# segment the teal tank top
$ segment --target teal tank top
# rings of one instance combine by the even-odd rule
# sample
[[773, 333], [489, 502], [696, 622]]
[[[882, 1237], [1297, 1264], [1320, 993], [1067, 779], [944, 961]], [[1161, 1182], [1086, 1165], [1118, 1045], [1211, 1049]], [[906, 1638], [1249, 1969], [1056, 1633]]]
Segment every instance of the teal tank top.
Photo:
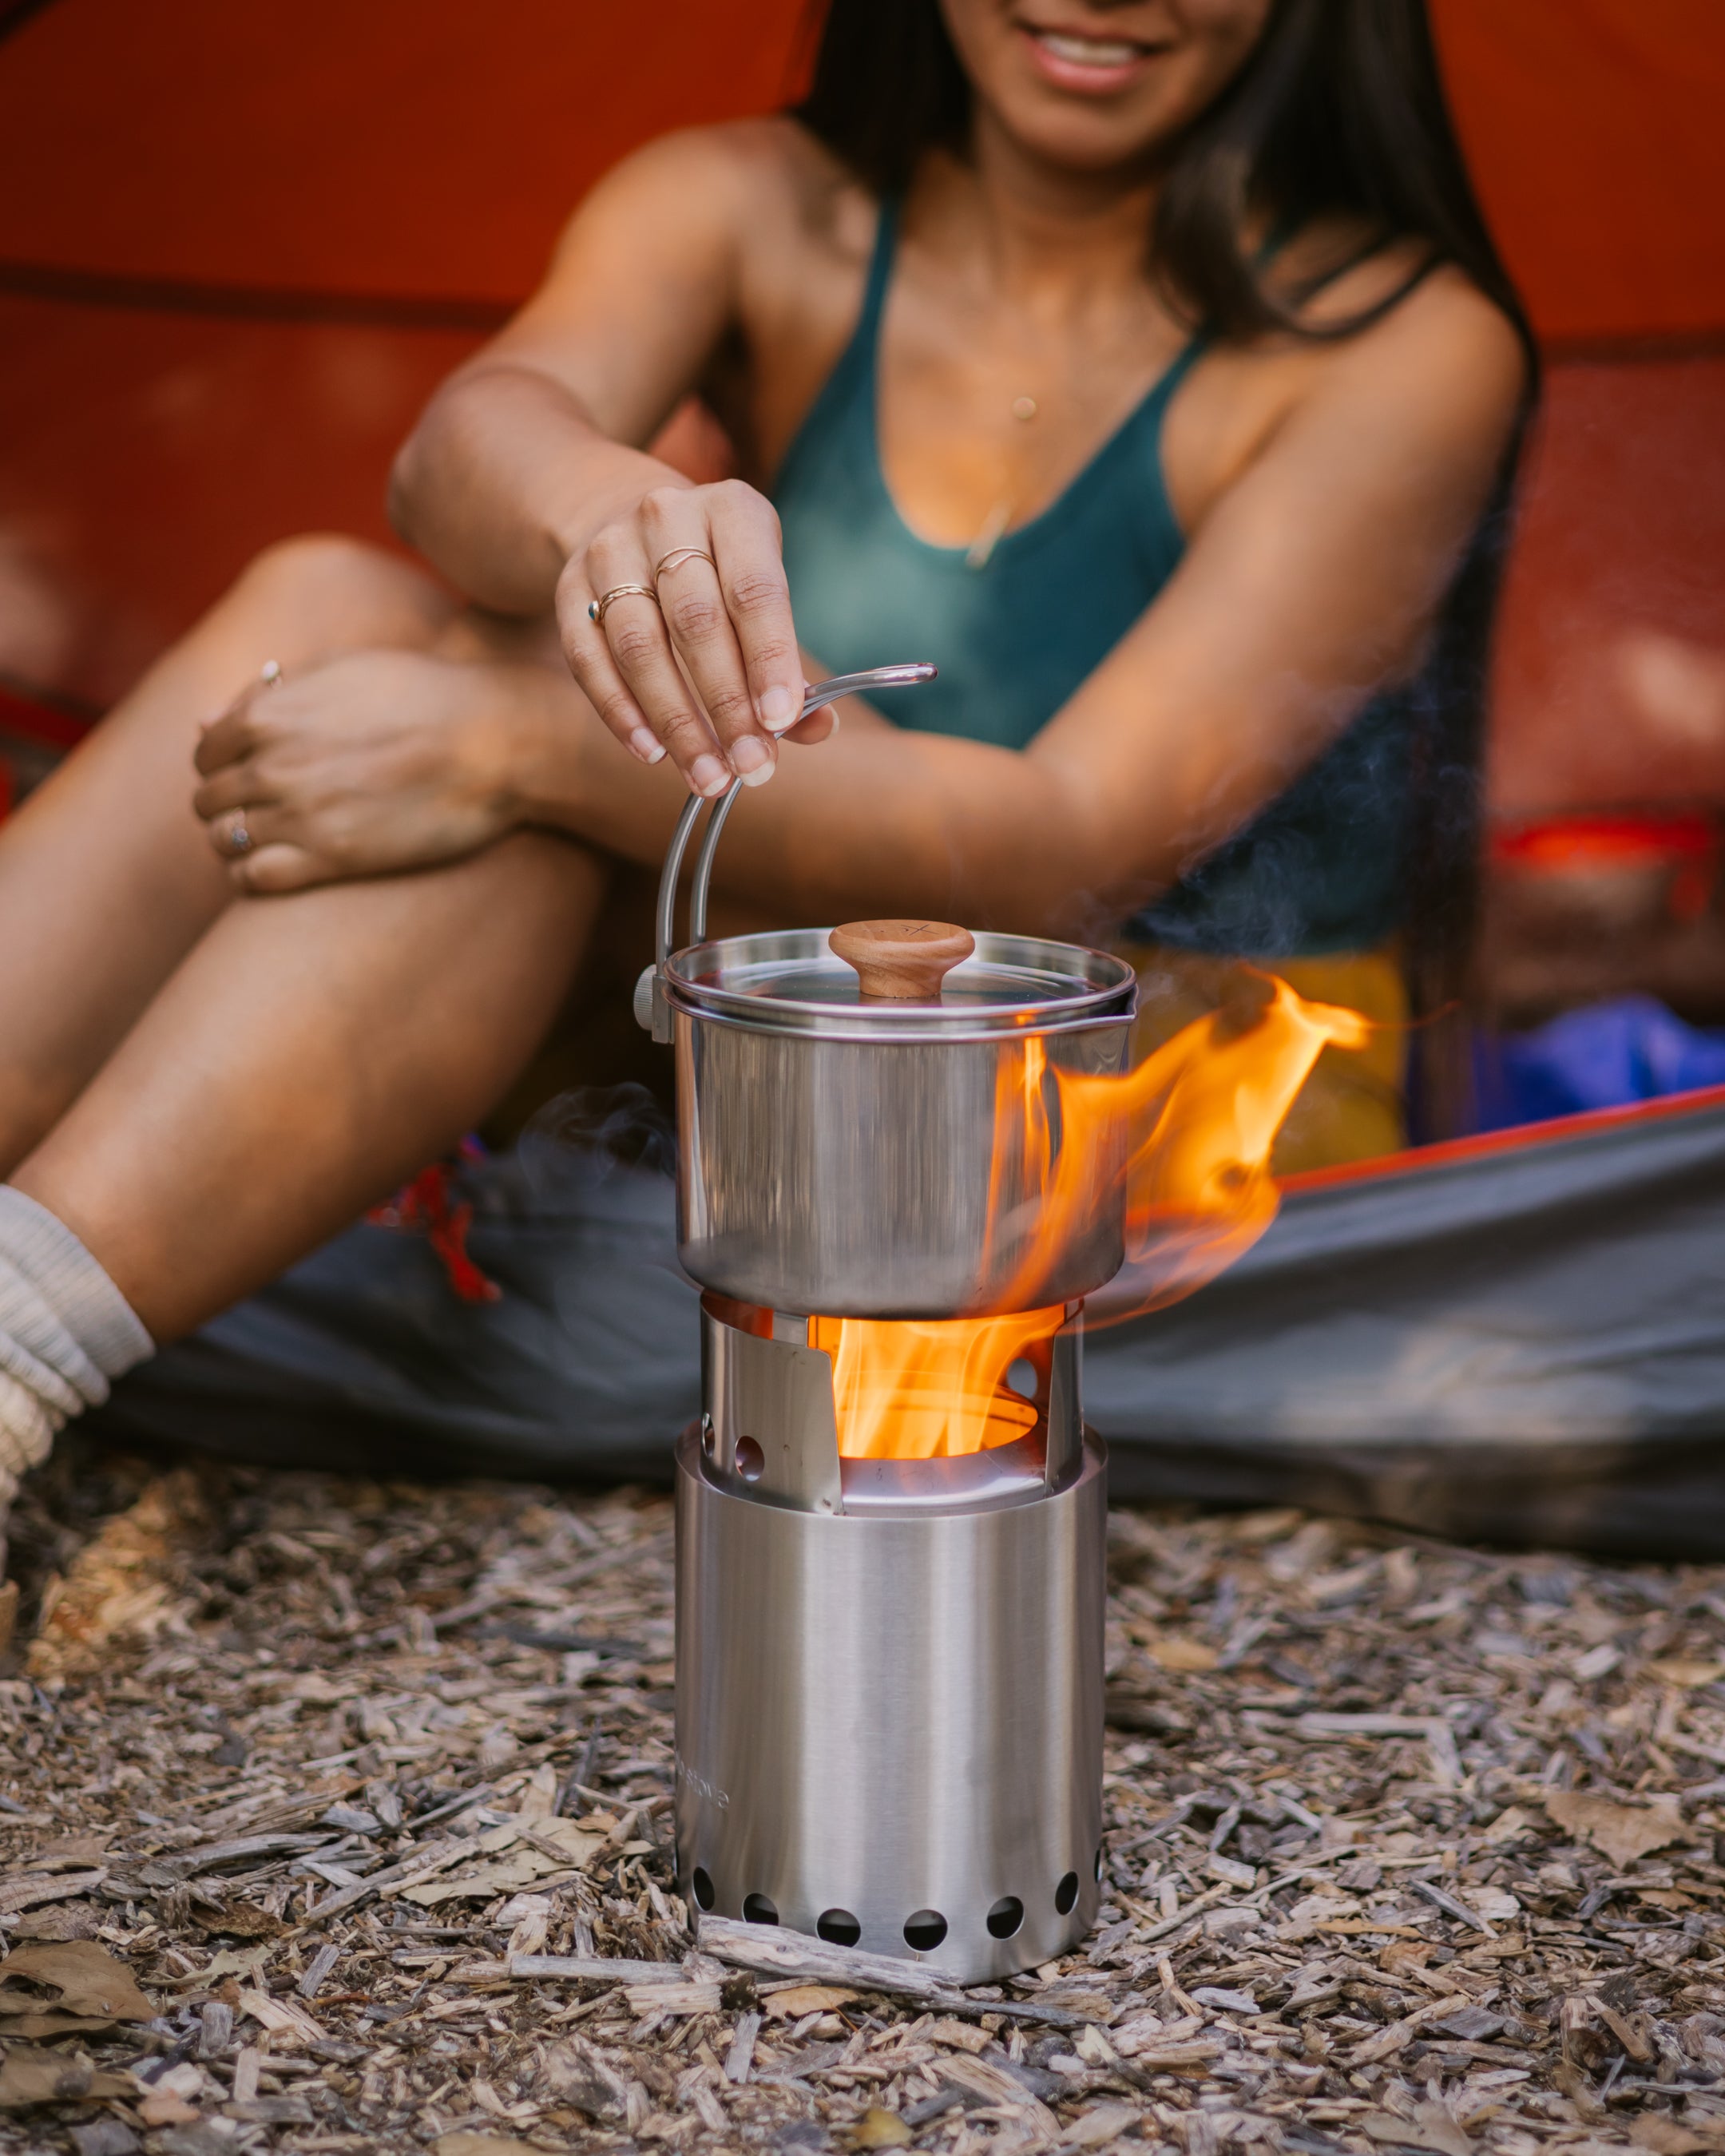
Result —
[[[978, 567], [965, 549], [925, 542], [906, 525], [886, 486], [876, 419], [878, 343], [897, 235], [896, 205], [883, 205], [860, 316], [850, 341], [791, 444], [773, 487], [796, 624], [803, 645], [834, 674], [906, 659], [933, 660], [939, 679], [880, 707], [899, 726], [1019, 749], [1025, 746], [1155, 600], [1185, 549], [1163, 477], [1160, 443], [1167, 404], [1204, 346], [1194, 338], [1056, 501], [1026, 525], [1004, 532]], [[1127, 934], [1200, 951], [1266, 957], [1366, 949], [1382, 942], [1399, 919], [1416, 690], [1378, 699], [1279, 797], [1127, 927]]]

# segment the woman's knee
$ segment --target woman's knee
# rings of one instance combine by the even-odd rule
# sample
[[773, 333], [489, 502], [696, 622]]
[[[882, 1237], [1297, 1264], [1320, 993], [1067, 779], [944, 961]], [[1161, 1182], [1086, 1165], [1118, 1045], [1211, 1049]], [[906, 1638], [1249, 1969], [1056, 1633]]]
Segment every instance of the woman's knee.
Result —
[[301, 535], [274, 543], [253, 559], [228, 592], [222, 609], [238, 611], [250, 623], [262, 620], [299, 657], [360, 649], [412, 647], [431, 644], [455, 610], [453, 603], [423, 570], [382, 548], [342, 534]]

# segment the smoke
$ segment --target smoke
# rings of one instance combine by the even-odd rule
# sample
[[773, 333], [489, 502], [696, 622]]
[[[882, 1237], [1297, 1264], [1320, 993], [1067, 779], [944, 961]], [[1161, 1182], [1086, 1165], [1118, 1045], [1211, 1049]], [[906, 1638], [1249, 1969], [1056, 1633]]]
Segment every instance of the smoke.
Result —
[[534, 1115], [521, 1133], [517, 1150], [525, 1173], [536, 1192], [544, 1197], [578, 1169], [584, 1181], [602, 1180], [619, 1168], [672, 1176], [677, 1165], [675, 1125], [661, 1103], [644, 1085], [629, 1081], [610, 1086], [578, 1087], [553, 1097]]

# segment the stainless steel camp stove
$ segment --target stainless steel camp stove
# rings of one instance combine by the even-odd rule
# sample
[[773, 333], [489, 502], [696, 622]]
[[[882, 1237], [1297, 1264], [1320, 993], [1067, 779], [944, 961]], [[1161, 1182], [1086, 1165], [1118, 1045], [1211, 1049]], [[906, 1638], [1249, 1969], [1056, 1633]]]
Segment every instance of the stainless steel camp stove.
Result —
[[[1019, 1084], [1032, 1040], [1041, 1068], [1117, 1071], [1126, 1057], [1135, 982], [1122, 961], [1060, 943], [901, 922], [706, 940], [706, 883], [732, 790], [713, 810], [696, 866], [688, 946], [670, 950], [678, 875], [701, 804], [691, 801], [672, 844], [661, 888], [658, 958], [639, 991], [639, 1013], [678, 1056], [680, 1255], [703, 1294], [703, 1412], [676, 1450], [677, 1859], [680, 1888], [693, 1907], [932, 1964], [960, 1982], [995, 1979], [1066, 1951], [1093, 1923], [1100, 1895], [1106, 1455], [1081, 1413], [1081, 1302], [1121, 1262], [1122, 1134], [1095, 1141], [1097, 1200], [1050, 1242], [1037, 1204], [1060, 1144], [1024, 1142], [1049, 1105]], [[983, 1450], [929, 1458], [842, 1457], [832, 1342], [838, 1318], [920, 1322], [1001, 1310], [1045, 1315], [991, 1406]]]

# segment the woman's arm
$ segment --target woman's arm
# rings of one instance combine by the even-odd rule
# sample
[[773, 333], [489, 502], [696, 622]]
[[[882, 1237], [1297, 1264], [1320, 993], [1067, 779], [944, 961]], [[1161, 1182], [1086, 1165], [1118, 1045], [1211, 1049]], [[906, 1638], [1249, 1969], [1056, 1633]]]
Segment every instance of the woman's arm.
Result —
[[666, 137], [627, 160], [598, 183], [566, 228], [542, 289], [498, 336], [438, 389], [397, 458], [391, 482], [391, 516], [401, 535], [475, 603], [504, 613], [547, 614], [567, 559], [604, 523], [650, 490], [691, 483], [642, 449], [700, 377], [733, 311], [735, 200], [745, 181], [712, 134]]
[[[1442, 593], [1489, 493], [1522, 391], [1522, 354], [1508, 324], [1456, 276], [1437, 276], [1353, 345], [1315, 357], [1309, 386], [1205, 516], [1176, 575], [1142, 619], [1022, 753], [897, 728], [859, 709], [829, 747], [782, 761], [778, 783], [748, 802], [720, 860], [720, 889], [779, 915], [819, 920], [913, 910], [983, 925], [1092, 934], [1164, 888], [1242, 825], [1321, 754], [1374, 690], [1414, 670]], [[409, 654], [353, 658], [249, 703], [206, 737], [198, 808], [215, 827], [243, 806], [257, 851], [235, 871], [251, 889], [273, 889], [444, 858], [525, 822], [563, 829], [643, 865], [656, 864], [686, 788], [669, 763], [650, 772], [622, 755], [590, 701], [557, 669], [536, 664], [459, 665]]]
[[[762, 221], [783, 189], [783, 148], [768, 130], [706, 130], [661, 140], [627, 161], [598, 186], [569, 224], [543, 288], [506, 329], [437, 393], [397, 460], [390, 506], [397, 530], [477, 604], [507, 614], [557, 613], [569, 664], [622, 742], [644, 763], [670, 753], [700, 792], [716, 793], [736, 775], [771, 776], [777, 737], [794, 726], [803, 687], [774, 511], [761, 495], [734, 481], [699, 487], [643, 451], [676, 404], [698, 382], [737, 312], [742, 234]], [[588, 619], [588, 603], [617, 585], [658, 587], [657, 565], [675, 549], [689, 557], [662, 587], [678, 654], [699, 700], [666, 649], [654, 600], [631, 597], [604, 630]]]
[[[1414, 671], [1444, 592], [1488, 496], [1522, 394], [1524, 361], [1510, 325], [1457, 275], [1434, 275], [1387, 320], [1314, 365], [1312, 385], [1206, 516], [1174, 578], [1142, 618], [1023, 752], [853, 721], [819, 755], [783, 759], [777, 783], [739, 808], [735, 840], [720, 855], [720, 886], [750, 901], [811, 919], [918, 910], [976, 924], [1071, 931], [1122, 915], [1171, 883], [1250, 819], [1324, 751], [1376, 690]], [[675, 784], [644, 784], [577, 700], [549, 675], [518, 716], [516, 779], [522, 815], [564, 827], [644, 863], [661, 853]]]

